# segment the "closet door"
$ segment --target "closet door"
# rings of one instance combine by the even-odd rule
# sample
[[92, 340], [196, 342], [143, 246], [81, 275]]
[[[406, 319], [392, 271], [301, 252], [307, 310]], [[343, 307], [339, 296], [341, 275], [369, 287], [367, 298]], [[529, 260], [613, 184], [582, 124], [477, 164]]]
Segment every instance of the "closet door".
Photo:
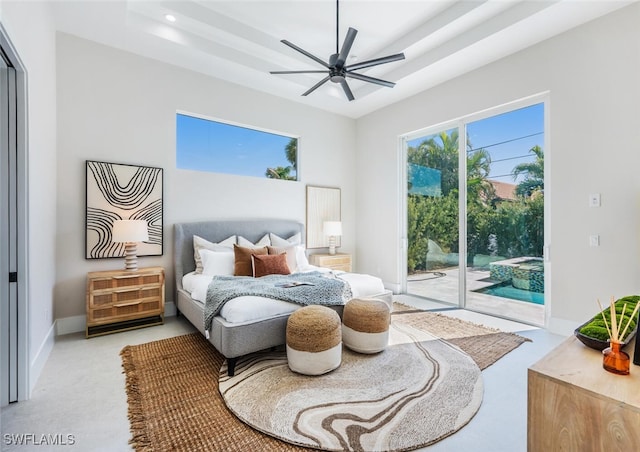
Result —
[[16, 78], [15, 69], [9, 66], [3, 52], [0, 55], [0, 385], [0, 407], [18, 400], [18, 333], [17, 234], [17, 157], [16, 134]]

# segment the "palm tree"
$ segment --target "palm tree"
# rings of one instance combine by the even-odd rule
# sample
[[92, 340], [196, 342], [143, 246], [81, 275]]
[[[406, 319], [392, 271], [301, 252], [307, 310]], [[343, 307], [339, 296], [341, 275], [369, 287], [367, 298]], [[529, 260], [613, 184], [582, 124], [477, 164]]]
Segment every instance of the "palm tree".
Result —
[[274, 168], [267, 168], [265, 173], [266, 177], [274, 179], [292, 180], [296, 180], [296, 178], [290, 175], [291, 167], [278, 167]]
[[285, 152], [286, 158], [291, 164], [293, 170], [297, 170], [297, 146], [298, 140], [292, 137], [285, 147]]
[[285, 147], [285, 156], [287, 160], [292, 166], [282, 167], [283, 166], [272, 168], [270, 167], [266, 169], [265, 174], [266, 178], [289, 180], [297, 180], [297, 177], [290, 175], [292, 171], [296, 172], [297, 162], [297, 138], [291, 138]]
[[543, 191], [544, 187], [544, 153], [542, 149], [539, 145], [535, 145], [528, 151], [536, 155], [535, 161], [516, 165], [513, 170], [514, 181], [520, 174], [524, 174], [524, 180], [517, 185], [516, 190], [516, 194], [522, 196], [528, 197], [537, 191]]
[[492, 201], [495, 196], [495, 189], [491, 182], [487, 179], [490, 173], [491, 165], [491, 157], [488, 151], [481, 148], [474, 151], [467, 156], [467, 192], [469, 202], [479, 201], [486, 203]]

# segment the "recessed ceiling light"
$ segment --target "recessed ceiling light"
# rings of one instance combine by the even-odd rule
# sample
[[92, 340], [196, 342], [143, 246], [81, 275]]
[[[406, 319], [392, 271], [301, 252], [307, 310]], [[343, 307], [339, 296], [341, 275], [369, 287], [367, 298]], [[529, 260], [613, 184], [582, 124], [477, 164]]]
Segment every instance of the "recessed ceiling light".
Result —
[[176, 21], [176, 17], [170, 14], [166, 14], [165, 17], [166, 20], [170, 22], [174, 22]]

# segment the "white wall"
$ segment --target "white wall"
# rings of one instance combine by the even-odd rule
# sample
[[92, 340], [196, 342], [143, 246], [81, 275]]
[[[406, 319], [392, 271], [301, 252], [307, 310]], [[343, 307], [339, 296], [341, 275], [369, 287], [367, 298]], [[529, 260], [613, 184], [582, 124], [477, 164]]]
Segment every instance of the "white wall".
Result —
[[[86, 272], [122, 268], [123, 259], [84, 260], [85, 191], [85, 159], [164, 167], [164, 257], [139, 257], [139, 266], [161, 265], [166, 269], [167, 301], [173, 301], [172, 243], [174, 223], [221, 218], [286, 218], [305, 222], [305, 188], [307, 184], [340, 187], [342, 194], [342, 214], [345, 224], [344, 251], [353, 251], [355, 242], [355, 121], [182, 69], [64, 34], [57, 34], [58, 137], [57, 242], [58, 247], [55, 301], [55, 315], [57, 319], [84, 316]], [[175, 169], [175, 115], [178, 110], [299, 136], [299, 182], [291, 182]]]
[[[357, 183], [357, 253], [361, 271], [380, 274], [390, 287], [400, 284], [399, 275], [399, 201], [404, 194], [400, 189], [398, 174], [399, 156], [398, 137], [403, 134], [549, 90], [550, 148], [545, 150], [545, 158], [550, 164], [550, 173], [545, 185], [545, 193], [550, 206], [551, 283], [547, 299], [550, 307], [550, 329], [566, 334], [598, 310], [596, 299], [607, 302], [610, 297], [640, 293], [640, 179], [637, 174], [640, 163], [640, 121], [638, 117], [640, 61], [640, 5], [635, 4], [576, 29], [357, 120], [358, 160], [359, 177]], [[589, 193], [602, 193], [602, 208], [588, 208]], [[589, 248], [588, 235], [600, 233], [600, 248]]]
[[29, 227], [27, 238], [28, 251], [27, 262], [29, 279], [27, 285], [28, 320], [29, 324], [28, 353], [30, 372], [29, 390], [33, 387], [53, 345], [53, 292], [56, 281], [55, 231], [56, 199], [56, 121], [55, 32], [48, 4], [39, 2], [2, 2], [0, 19], [27, 71], [28, 121], [28, 147], [27, 151], [28, 195], [27, 216]]

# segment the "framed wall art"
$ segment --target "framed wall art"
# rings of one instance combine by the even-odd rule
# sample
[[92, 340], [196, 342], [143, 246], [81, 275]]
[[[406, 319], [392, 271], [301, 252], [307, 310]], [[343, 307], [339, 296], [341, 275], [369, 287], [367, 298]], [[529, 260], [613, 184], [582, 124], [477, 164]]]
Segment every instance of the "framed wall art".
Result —
[[85, 255], [86, 259], [98, 259], [124, 256], [124, 243], [113, 243], [112, 238], [112, 228], [115, 220], [147, 220], [149, 240], [137, 244], [137, 256], [155, 256], [163, 254], [163, 170], [160, 168], [94, 161], [86, 161], [86, 218]]
[[[326, 221], [341, 221], [341, 192], [339, 188], [334, 188], [314, 186], [306, 186], [306, 236], [307, 248], [320, 248], [329, 247], [329, 237], [324, 234], [323, 229], [323, 223]], [[341, 238], [337, 235], [335, 243], [338, 248], [341, 244]]]

